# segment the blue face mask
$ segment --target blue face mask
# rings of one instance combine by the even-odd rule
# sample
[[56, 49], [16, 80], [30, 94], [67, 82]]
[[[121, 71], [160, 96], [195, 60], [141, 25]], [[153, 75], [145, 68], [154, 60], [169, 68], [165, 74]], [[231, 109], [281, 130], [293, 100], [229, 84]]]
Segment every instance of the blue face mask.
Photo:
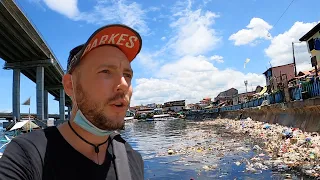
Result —
[[[76, 124], [85, 130], [97, 136], [107, 136], [113, 133], [115, 131], [112, 131], [102, 130], [98, 128], [89, 121], [87, 119], [83, 114], [79, 108], [78, 108], [77, 112], [74, 118], [74, 123]], [[73, 87], [76, 87], [73, 84], [73, 80], [71, 76], [71, 79]], [[75, 103], [77, 104], [76, 99], [74, 96]], [[74, 92], [73, 92], [74, 94], [76, 93]]]
[[112, 131], [102, 130], [93, 125], [90, 121], [88, 121], [81, 111], [82, 110], [78, 110], [76, 114], [74, 119], [74, 123], [76, 124], [85, 130], [97, 136], [107, 136], [113, 133], [115, 131]]

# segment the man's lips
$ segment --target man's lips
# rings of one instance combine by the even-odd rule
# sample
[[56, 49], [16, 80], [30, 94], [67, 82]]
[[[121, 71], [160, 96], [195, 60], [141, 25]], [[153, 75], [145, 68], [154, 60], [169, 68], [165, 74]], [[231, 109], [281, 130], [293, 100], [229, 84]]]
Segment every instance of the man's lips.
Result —
[[112, 106], [121, 107], [127, 107], [129, 103], [127, 103], [129, 102], [124, 99], [120, 99], [122, 100], [118, 100], [111, 103]]

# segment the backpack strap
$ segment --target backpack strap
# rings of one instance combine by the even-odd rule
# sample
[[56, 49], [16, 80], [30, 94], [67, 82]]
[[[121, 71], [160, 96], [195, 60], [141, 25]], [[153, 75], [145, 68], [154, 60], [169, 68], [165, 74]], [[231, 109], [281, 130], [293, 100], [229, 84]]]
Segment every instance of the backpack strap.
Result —
[[131, 180], [131, 173], [128, 160], [127, 153], [125, 145], [125, 140], [122, 139], [119, 133], [114, 133], [110, 135], [111, 141], [112, 139], [112, 144], [114, 159], [115, 166], [116, 170], [117, 178], [119, 180]]

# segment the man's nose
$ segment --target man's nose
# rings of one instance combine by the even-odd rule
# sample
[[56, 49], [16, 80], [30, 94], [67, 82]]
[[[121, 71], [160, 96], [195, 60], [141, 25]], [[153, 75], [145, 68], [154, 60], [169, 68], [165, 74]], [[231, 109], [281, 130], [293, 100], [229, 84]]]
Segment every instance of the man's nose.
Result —
[[116, 88], [117, 93], [119, 91], [127, 92], [126, 91], [128, 90], [129, 86], [129, 85], [125, 77], [123, 75], [122, 77], [121, 75], [120, 80], [117, 84], [118, 84]]

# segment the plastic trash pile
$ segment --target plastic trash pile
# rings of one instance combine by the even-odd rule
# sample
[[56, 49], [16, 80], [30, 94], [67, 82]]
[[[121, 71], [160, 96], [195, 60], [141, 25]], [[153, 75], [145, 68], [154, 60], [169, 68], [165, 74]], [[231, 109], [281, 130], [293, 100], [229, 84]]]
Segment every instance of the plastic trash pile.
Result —
[[[205, 125], [200, 128], [197, 124], [197, 128], [188, 128], [188, 133], [184, 134], [182, 139], [179, 141], [175, 141], [165, 148], [160, 148], [156, 150], [156, 157], [166, 157], [170, 156], [167, 163], [181, 165], [185, 169], [190, 169], [195, 170], [199, 172], [206, 171], [218, 170], [222, 167], [218, 165], [220, 161], [226, 157], [233, 157], [237, 155], [246, 154], [251, 151], [251, 147], [245, 144], [245, 142], [237, 140], [230, 134], [219, 135], [215, 130], [209, 128], [205, 128]], [[234, 161], [230, 160], [231, 161], [227, 163], [232, 163]], [[220, 174], [227, 173], [222, 171]], [[239, 162], [239, 165], [244, 162]]]
[[[256, 157], [246, 161], [246, 170], [255, 173], [270, 168], [280, 171], [296, 170], [308, 176], [315, 177], [320, 177], [320, 135], [316, 132], [311, 133], [309, 132], [304, 132], [297, 128], [287, 127], [276, 124], [268, 124], [263, 122], [255, 121], [249, 118], [238, 120], [224, 119], [217, 119], [213, 121], [200, 122], [204, 124], [220, 126], [225, 127], [226, 131], [236, 134], [241, 134], [256, 140], [260, 143], [253, 146], [253, 150], [258, 152]], [[234, 162], [239, 166], [242, 162]]]

